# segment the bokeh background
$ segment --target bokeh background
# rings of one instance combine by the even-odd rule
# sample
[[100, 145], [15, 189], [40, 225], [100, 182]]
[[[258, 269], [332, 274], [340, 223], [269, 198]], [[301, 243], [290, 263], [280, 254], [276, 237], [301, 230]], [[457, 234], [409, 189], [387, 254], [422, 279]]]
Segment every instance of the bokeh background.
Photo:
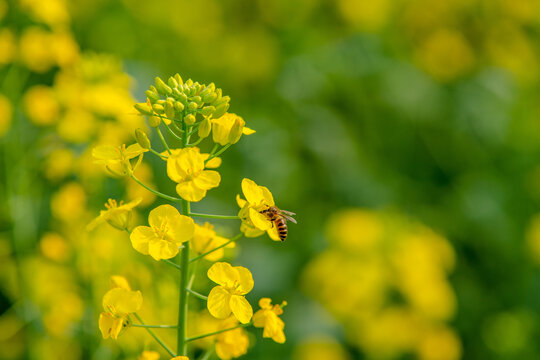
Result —
[[[142, 223], [151, 208], [161, 203], [129, 180], [108, 178], [91, 160], [90, 151], [94, 145], [132, 143], [134, 129], [146, 126], [132, 108], [157, 75], [165, 78], [177, 72], [202, 83], [214, 82], [232, 98], [230, 111], [240, 114], [257, 134], [244, 138], [224, 155], [221, 186], [194, 207], [195, 211], [234, 214], [241, 179], [247, 177], [271, 189], [279, 207], [297, 212], [298, 225], [291, 225], [286, 243], [275, 243], [265, 237], [242, 240], [227, 256], [254, 272], [255, 289], [247, 298], [254, 304], [261, 295], [288, 301], [284, 316], [287, 343], [280, 346], [252, 331], [251, 347], [244, 359], [540, 359], [540, 214], [540, 0], [330, 0], [218, 1], [0, 0], [0, 359], [107, 359], [136, 358], [143, 349], [161, 351], [141, 329], [131, 329], [116, 341], [102, 340], [97, 325], [102, 295], [108, 290], [110, 274], [125, 275], [144, 295], [143, 314], [147, 322], [171, 324], [176, 317], [176, 273], [132, 250], [126, 235], [105, 225], [90, 233], [84, 228], [110, 197], [127, 200], [144, 196], [136, 221]], [[138, 177], [168, 193], [175, 192], [160, 163], [149, 156], [137, 172]], [[238, 223], [222, 220], [215, 225], [225, 235], [234, 235]], [[203, 292], [210, 286], [202, 275], [196, 286]], [[193, 324], [203, 324], [204, 316], [193, 312]], [[162, 336], [173, 345], [175, 335], [163, 330]]]

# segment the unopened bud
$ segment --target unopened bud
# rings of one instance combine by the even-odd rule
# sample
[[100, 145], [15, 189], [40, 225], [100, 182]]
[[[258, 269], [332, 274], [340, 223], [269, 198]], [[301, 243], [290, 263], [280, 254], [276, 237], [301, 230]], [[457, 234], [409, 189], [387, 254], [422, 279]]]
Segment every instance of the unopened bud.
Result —
[[201, 138], [205, 138], [210, 134], [211, 128], [211, 122], [209, 118], [207, 116], [202, 122], [198, 129], [198, 136]]
[[159, 94], [150, 90], [146, 90], [148, 91], [145, 91], [145, 94], [150, 101], [153, 102], [154, 102], [160, 99]]
[[191, 100], [196, 103], [198, 104], [196, 105], [201, 105], [202, 103], [202, 98], [199, 96], [194, 96]]
[[153, 111], [151, 107], [146, 103], [138, 103], [133, 106], [142, 114], [145, 115], [149, 115], [149, 116], [153, 114]]
[[216, 106], [216, 107], [222, 104], [227, 103], [230, 101], [230, 97], [228, 96], [222, 96], [224, 97], [219, 97], [212, 105]]
[[212, 92], [202, 97], [202, 100], [206, 103], [210, 103], [214, 102], [217, 98], [217, 94], [214, 92]]
[[215, 108], [214, 106], [206, 106], [201, 110], [201, 114], [205, 116], [209, 116], [209, 115], [214, 113], [216, 109]]
[[192, 125], [196, 122], [196, 118], [193, 114], [189, 114], [185, 116], [184, 121], [187, 125]]
[[188, 88], [192, 86], [193, 84], [193, 83], [192, 79], [188, 79], [185, 83], [184, 85], [188, 87]]
[[136, 129], [135, 133], [135, 137], [137, 142], [141, 147], [145, 149], [149, 149], [151, 146], [151, 144], [145, 132], [144, 132], [140, 129]]
[[163, 114], [165, 111], [164, 106], [156, 103], [152, 107], [155, 112], [159, 114]]
[[178, 73], [174, 75], [174, 77], [178, 84], [181, 85], [183, 84], [183, 81], [180, 75], [180, 73], [179, 75]]
[[197, 103], [193, 102], [190, 102], [188, 105], [187, 109], [190, 111], [195, 111], [198, 107]]
[[242, 118], [238, 117], [237, 116], [229, 134], [229, 143], [234, 144], [238, 142], [242, 135], [242, 131], [245, 124], [245, 122]]
[[149, 125], [154, 128], [159, 126], [161, 123], [161, 118], [157, 116], [151, 116], [148, 121]]
[[181, 112], [183, 111], [185, 107], [184, 108], [184, 104], [179, 101], [175, 101], [177, 102], [174, 102], [174, 107], [177, 112]]
[[174, 105], [173, 102], [167, 101], [164, 108], [165, 108], [165, 113], [167, 118], [172, 119], [174, 119], [175, 113]]
[[168, 85], [163, 82], [163, 80], [158, 77], [155, 78], [156, 88], [159, 93], [163, 95], [168, 95], [172, 94], [172, 89]]
[[213, 117], [217, 119], [218, 118], [224, 115], [227, 111], [229, 107], [229, 105], [228, 103], [224, 103], [216, 107], [216, 109], [213, 115]]
[[168, 86], [174, 89], [174, 88], [178, 87], [179, 84], [178, 83], [174, 77], [170, 77], [168, 80]]

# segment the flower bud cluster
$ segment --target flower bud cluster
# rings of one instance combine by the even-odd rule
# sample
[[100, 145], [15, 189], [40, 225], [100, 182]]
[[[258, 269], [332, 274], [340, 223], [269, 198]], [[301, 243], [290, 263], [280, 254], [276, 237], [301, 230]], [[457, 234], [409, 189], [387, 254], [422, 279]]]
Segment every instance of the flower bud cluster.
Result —
[[151, 86], [145, 93], [147, 97], [147, 103], [136, 103], [135, 107], [141, 114], [151, 116], [150, 125], [155, 127], [159, 125], [162, 119], [164, 120], [182, 122], [188, 125], [193, 125], [197, 122], [202, 120], [203, 122], [200, 127], [199, 136], [204, 137], [208, 136], [210, 132], [210, 118], [219, 118], [225, 114], [229, 108], [230, 97], [222, 95], [222, 89], [216, 87], [214, 83], [207, 84], [201, 84], [190, 79], [184, 82], [179, 74], [172, 76], [166, 82], [157, 76], [155, 82], [155, 86]]

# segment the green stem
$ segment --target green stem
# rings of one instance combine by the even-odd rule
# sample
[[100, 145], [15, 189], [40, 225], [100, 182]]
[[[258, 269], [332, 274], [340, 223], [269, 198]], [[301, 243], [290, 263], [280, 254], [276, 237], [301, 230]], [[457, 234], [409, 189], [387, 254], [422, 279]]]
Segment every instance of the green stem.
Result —
[[220, 145], [216, 143], [216, 145], [215, 143], [210, 153], [210, 156], [214, 156], [213, 155], [217, 150], [219, 146]]
[[202, 121], [201, 121], [197, 123], [192, 126], [190, 132], [189, 131], [188, 136], [192, 136], [196, 131], [197, 133], [197, 131], [199, 127], [202, 123]]
[[221, 154], [231, 146], [233, 144], [228, 144], [226, 145], [214, 154], [212, 154], [205, 160], [205, 164], [210, 160], [215, 157], [219, 156]]
[[162, 259], [164, 262], [178, 269], [179, 270], [181, 270], [181, 267], [177, 264], [170, 260], [166, 259]]
[[190, 262], [193, 262], [198, 260], [202, 258], [215, 251], [225, 247], [231, 243], [238, 240], [239, 239], [243, 236], [243, 233], [241, 233], [232, 238], [227, 242], [211, 250], [201, 254], [191, 259]]
[[[178, 327], [177, 340], [177, 351], [179, 355], [187, 355], [187, 343], [186, 339], [187, 327], [188, 294], [187, 291], [189, 276], [189, 253], [190, 245], [189, 241], [186, 241], [182, 250], [180, 261], [180, 268], [182, 269], [180, 278], [179, 297]], [[189, 216], [190, 207], [190, 203], [185, 200], [181, 200], [181, 213], [186, 216]]]
[[221, 330], [220, 330], [210, 333], [189, 338], [186, 339], [187, 343], [188, 342], [192, 341], [211, 336], [215, 335], [232, 330], [242, 327], [246, 327], [251, 325], [251, 321], [250, 323], [244, 324], [240, 324], [233, 327]]
[[158, 196], [168, 200], [178, 202], [176, 201], [181, 201], [182, 199], [164, 194], [153, 189], [152, 189], [135, 177], [133, 173], [130, 174], [130, 175], [133, 180], [135, 180], [135, 181], [146, 189]]
[[151, 151], [150, 152], [158, 156], [163, 159], [168, 159], [168, 156], [163, 155], [159, 153], [155, 150], [151, 148], [147, 150]]
[[188, 292], [196, 297], [200, 298], [201, 299], [206, 301], [208, 298], [208, 297], [201, 294], [192, 290], [188, 287], [187, 289], [186, 287], [187, 292]]
[[203, 138], [199, 138], [198, 140], [193, 143], [187, 145], [187, 146], [192, 147], [197, 145], [203, 140], [205, 139]]
[[164, 122], [163, 123], [166, 127], [169, 133], [178, 140], [181, 141], [182, 141], [182, 137], [178, 136], [171, 128], [169, 125]]
[[169, 153], [170, 155], [171, 153], [170, 149], [159, 127], [157, 127], [155, 128], [163, 144]]
[[206, 360], [210, 359], [210, 358], [214, 352], [214, 348], [212, 347], [211, 347], [198, 359], [201, 360]]
[[182, 143], [184, 148], [187, 147], [188, 141], [189, 141], [189, 137], [187, 131], [187, 125], [184, 121], [182, 124], [182, 129], [184, 136], [182, 138]]
[[234, 219], [238, 219], [240, 218], [236, 215], [232, 216], [226, 215], [216, 215], [212, 214], [196, 213], [190, 212], [189, 215], [191, 216], [207, 218], [218, 219], [230, 219], [230, 220]]
[[[145, 328], [149, 333], [165, 350], [173, 357], [177, 356], [164, 344], [164, 342], [149, 328], [147, 327]], [[134, 313], [134, 315], [138, 320], [141, 324], [141, 325], [145, 325], [143, 321], [137, 313]]]
[[134, 327], [149, 328], [177, 328], [177, 325], [151, 325], [135, 324], [130, 325]]

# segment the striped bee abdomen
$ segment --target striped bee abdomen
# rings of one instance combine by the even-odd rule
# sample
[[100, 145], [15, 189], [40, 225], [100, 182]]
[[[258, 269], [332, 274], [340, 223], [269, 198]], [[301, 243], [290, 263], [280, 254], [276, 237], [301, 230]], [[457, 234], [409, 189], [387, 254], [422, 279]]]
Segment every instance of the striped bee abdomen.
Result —
[[280, 240], [283, 241], [286, 239], [288, 232], [286, 221], [285, 219], [278, 217], [280, 218], [275, 219], [274, 221]]

